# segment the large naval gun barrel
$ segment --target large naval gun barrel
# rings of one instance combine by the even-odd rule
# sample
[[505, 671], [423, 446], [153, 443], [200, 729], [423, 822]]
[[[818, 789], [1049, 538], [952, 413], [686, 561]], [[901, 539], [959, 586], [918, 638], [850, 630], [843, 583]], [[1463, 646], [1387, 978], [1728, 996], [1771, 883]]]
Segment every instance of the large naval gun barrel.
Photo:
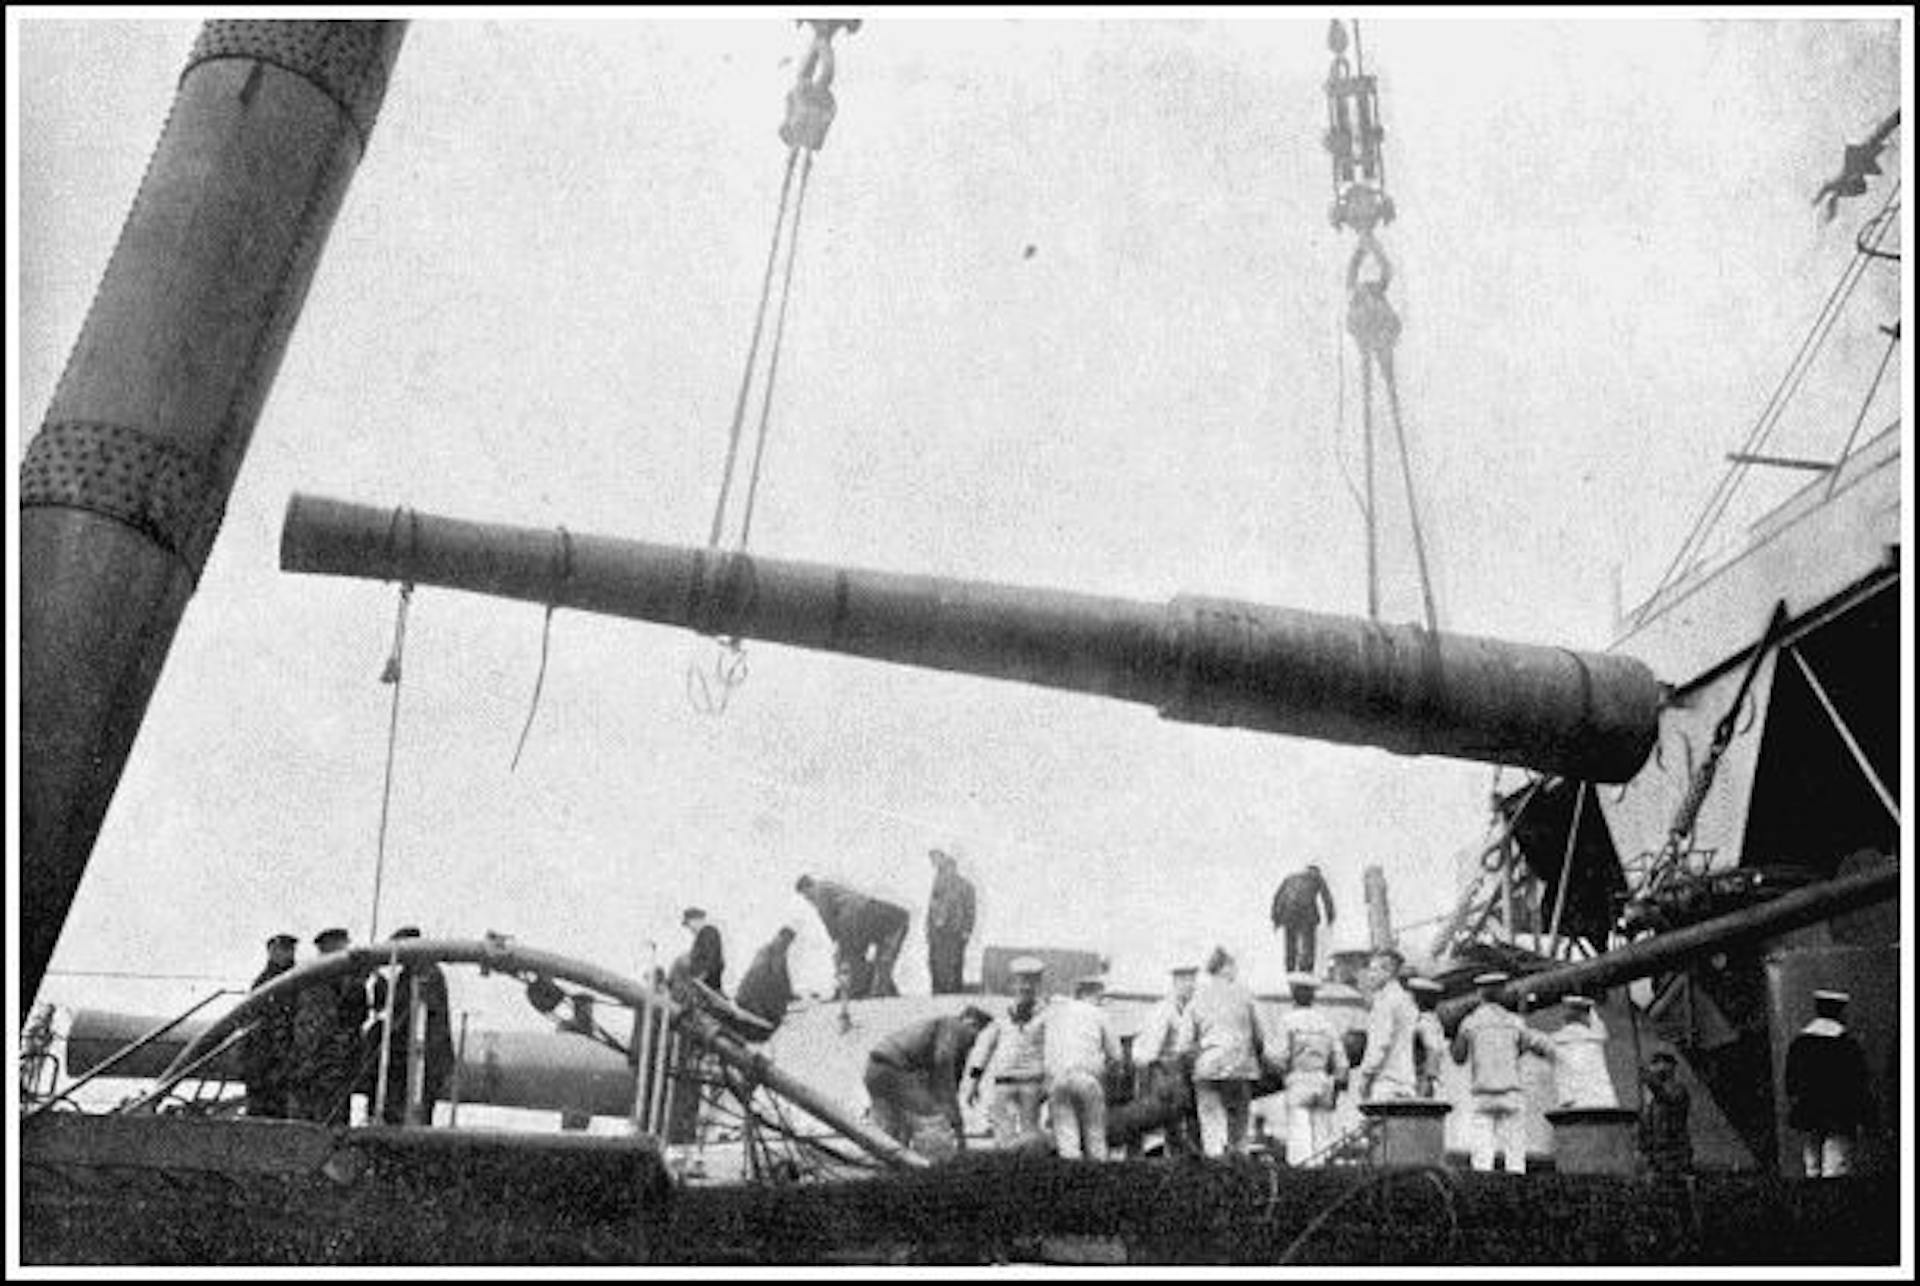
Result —
[[20, 467], [20, 530], [22, 1007], [32, 1004], [177, 627], [221, 524], [230, 494], [336, 213], [371, 134], [406, 27], [404, 22], [215, 20], [205, 23], [190, 53], [171, 110], [44, 420]]
[[1152, 705], [1170, 719], [1510, 765], [1600, 782], [1623, 782], [1637, 771], [1654, 744], [1663, 685], [1635, 658], [1514, 643], [1214, 598], [1180, 596], [1165, 604], [920, 575], [846, 569], [611, 538], [473, 522], [295, 494], [282, 532], [282, 569], [439, 586], [909, 665], [1020, 681]]

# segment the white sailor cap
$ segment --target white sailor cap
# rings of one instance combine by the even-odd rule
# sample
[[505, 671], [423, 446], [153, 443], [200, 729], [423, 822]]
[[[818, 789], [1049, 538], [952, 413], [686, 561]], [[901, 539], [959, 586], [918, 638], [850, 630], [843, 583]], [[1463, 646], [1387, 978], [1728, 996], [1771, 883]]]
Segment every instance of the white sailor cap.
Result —
[[1581, 1008], [1593, 1008], [1596, 1003], [1592, 997], [1577, 993], [1573, 993], [1562, 998], [1562, 1003], [1569, 1006]]
[[1013, 959], [1008, 966], [1010, 974], [1014, 976], [1036, 976], [1045, 973], [1045, 963], [1037, 957], [1029, 956], [1022, 956]]
[[1430, 979], [1418, 976], [1407, 978], [1405, 985], [1410, 991], [1425, 993], [1440, 993], [1443, 989], [1440, 984]]
[[1813, 992], [1813, 999], [1818, 1002], [1845, 1004], [1849, 1003], [1851, 998], [1849, 993], [1840, 990], [1826, 989], [1820, 989]]
[[1091, 994], [1104, 993], [1106, 984], [1104, 978], [1098, 975], [1086, 975], [1076, 979], [1073, 984], [1073, 989], [1076, 996]]
[[1510, 973], [1496, 970], [1482, 973], [1473, 978], [1474, 985], [1482, 987], [1502, 985], [1510, 981]]

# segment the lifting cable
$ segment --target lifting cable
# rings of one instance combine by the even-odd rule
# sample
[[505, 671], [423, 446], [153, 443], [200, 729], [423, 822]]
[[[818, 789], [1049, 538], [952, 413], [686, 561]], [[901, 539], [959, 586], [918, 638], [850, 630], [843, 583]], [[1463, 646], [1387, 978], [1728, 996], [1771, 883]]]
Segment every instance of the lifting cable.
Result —
[[[788, 149], [772, 235], [730, 427], [725, 460], [704, 557], [699, 562], [693, 591], [700, 605], [694, 614], [695, 623], [714, 620], [722, 596], [739, 584], [750, 592], [751, 580], [744, 561], [769, 434], [771, 405], [778, 372], [803, 211], [815, 154], [822, 147], [837, 108], [831, 89], [835, 68], [832, 40], [840, 30], [858, 31], [861, 19], [798, 19], [814, 31], [786, 100], [786, 116], [778, 134]], [[747, 670], [741, 639], [712, 630], [718, 649], [707, 671], [690, 661], [686, 671], [687, 698], [696, 709], [715, 715], [723, 713], [734, 691], [745, 681]], [[770, 306], [774, 314], [752, 456], [732, 550], [722, 551], [739, 464], [745, 418]], [[783, 247], [785, 256], [777, 304], [773, 298], [773, 286]]]
[[[1427, 629], [1437, 634], [1439, 627], [1425, 536], [1416, 495], [1409, 442], [1392, 352], [1403, 327], [1386, 294], [1394, 268], [1375, 232], [1395, 218], [1395, 206], [1387, 191], [1376, 78], [1365, 73], [1358, 21], [1353, 23], [1354, 60], [1347, 61], [1347, 28], [1337, 19], [1329, 25], [1328, 47], [1333, 56], [1325, 88], [1328, 105], [1328, 125], [1324, 142], [1332, 160], [1332, 226], [1352, 228], [1359, 236], [1347, 267], [1348, 310], [1345, 324], [1361, 355], [1360, 373], [1364, 490], [1361, 506], [1366, 525], [1368, 617], [1379, 620], [1378, 541], [1374, 443], [1375, 431], [1374, 389], [1376, 374], [1385, 393], [1403, 482]], [[1344, 408], [1344, 353], [1342, 349], [1340, 402]]]

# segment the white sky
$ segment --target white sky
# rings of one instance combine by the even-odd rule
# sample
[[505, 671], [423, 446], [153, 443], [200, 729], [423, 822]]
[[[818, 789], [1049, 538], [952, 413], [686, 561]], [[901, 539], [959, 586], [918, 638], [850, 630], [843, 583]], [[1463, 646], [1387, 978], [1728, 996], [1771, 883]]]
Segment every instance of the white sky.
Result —
[[[167, 1008], [201, 984], [103, 982], [71, 970], [250, 977], [270, 931], [367, 926], [390, 691], [377, 682], [394, 621], [393, 587], [278, 572], [280, 517], [293, 490], [422, 511], [688, 544], [704, 542], [785, 154], [774, 133], [803, 37], [773, 12], [713, 21], [416, 21], [65, 930], [46, 999]], [[1363, 614], [1363, 531], [1337, 459], [1357, 454], [1355, 360], [1347, 355], [1348, 432], [1334, 432], [1346, 234], [1327, 225], [1324, 21], [1237, 11], [1207, 20], [876, 16], [839, 46], [839, 116], [812, 180], [753, 550], [769, 555], [1164, 599], [1182, 591]], [[701, 903], [727, 933], [732, 979], [781, 921], [799, 924], [801, 989], [827, 986], [827, 949], [791, 881], [808, 869], [891, 891], [917, 911], [901, 981], [923, 989], [928, 845], [953, 846], [982, 888], [981, 944], [1102, 949], [1125, 985], [1223, 941], [1262, 988], [1281, 977], [1265, 904], [1285, 871], [1316, 859], [1331, 876], [1344, 942], [1364, 933], [1361, 868], [1381, 863], [1403, 924], [1451, 902], [1451, 853], [1481, 834], [1490, 769], [1159, 721], [1146, 707], [749, 644], [751, 678], [722, 718], [689, 709], [682, 670], [712, 645], [665, 628], [560, 613], [539, 717], [518, 773], [507, 772], [539, 660], [541, 609], [428, 589], [413, 600], [382, 922], [458, 937], [493, 929], [627, 971], [684, 949], [678, 909]], [[1469, 632], [1598, 648], [1610, 639], [1615, 568], [1629, 606], [1649, 590], [1763, 404], [1904, 159], [1824, 229], [1809, 197], [1912, 83], [1906, 26], [1886, 9], [1870, 21], [1369, 18], [1362, 35], [1384, 99], [1402, 377], [1444, 625]], [[196, 23], [8, 19], [17, 49], [17, 382], [8, 429], [16, 476], [157, 139]], [[1837, 453], [1901, 302], [1893, 273], [1874, 273], [1768, 450], [1803, 457]], [[1386, 616], [1412, 621], [1420, 610], [1404, 529], [1388, 531]], [[1737, 521], [1805, 480], [1789, 473], [1750, 481]], [[1904, 370], [1884, 387], [1867, 432], [1895, 417]]]

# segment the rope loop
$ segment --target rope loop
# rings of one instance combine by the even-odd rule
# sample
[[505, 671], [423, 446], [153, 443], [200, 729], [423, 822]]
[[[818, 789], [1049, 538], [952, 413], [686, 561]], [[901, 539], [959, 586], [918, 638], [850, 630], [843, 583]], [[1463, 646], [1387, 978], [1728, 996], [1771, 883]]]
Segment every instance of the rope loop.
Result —
[[510, 766], [510, 771], [516, 771], [540, 704], [550, 652], [551, 629], [554, 612], [570, 586], [573, 574], [573, 549], [571, 535], [562, 524], [556, 528], [558, 538], [555, 557], [557, 568], [548, 597], [543, 624], [540, 660], [528, 712]]

